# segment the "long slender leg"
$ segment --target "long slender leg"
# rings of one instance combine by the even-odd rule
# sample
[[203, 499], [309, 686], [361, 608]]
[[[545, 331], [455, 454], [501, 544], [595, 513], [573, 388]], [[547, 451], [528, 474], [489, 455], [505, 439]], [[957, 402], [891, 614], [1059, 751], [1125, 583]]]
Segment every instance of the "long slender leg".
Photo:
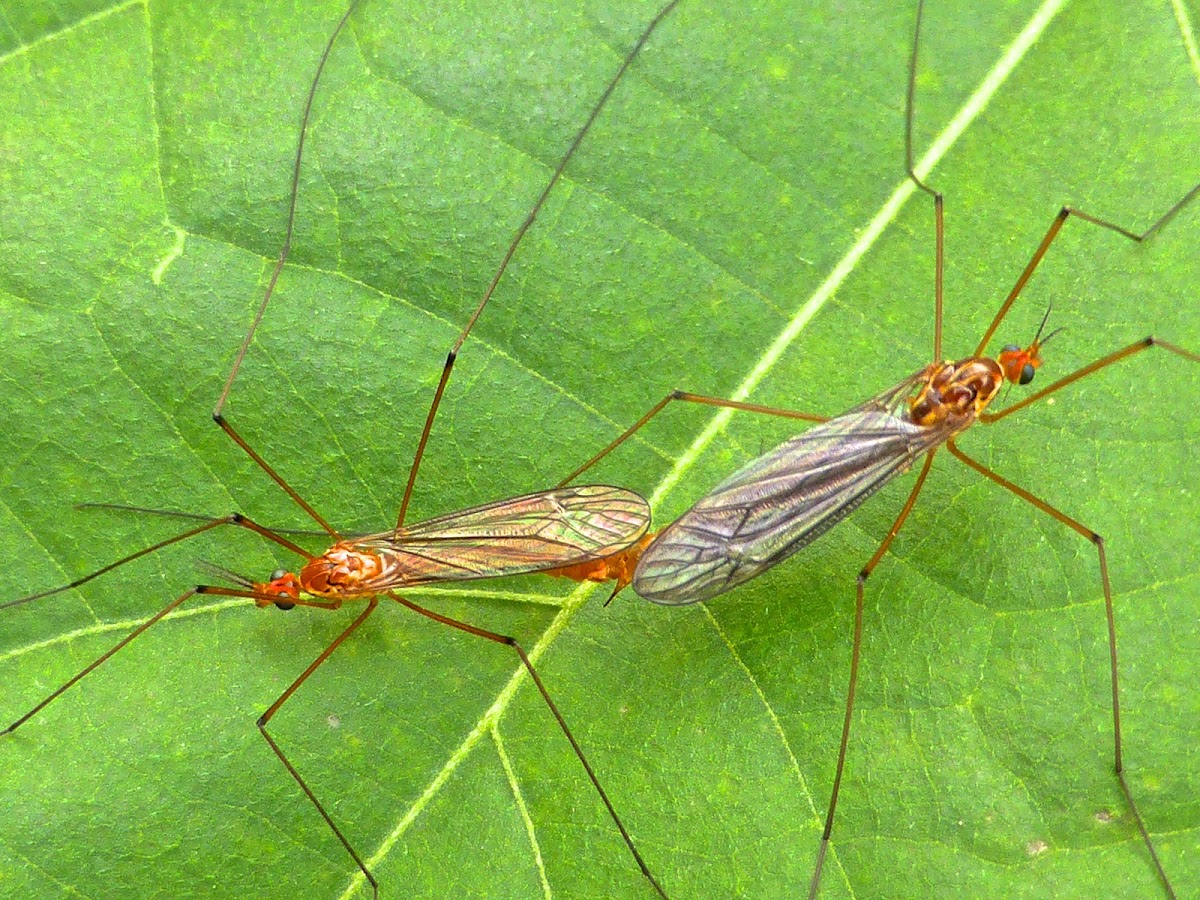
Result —
[[1151, 336], [1097, 360], [1039, 390], [997, 413], [984, 412], [980, 417], [981, 422], [992, 423], [1030, 405], [1062, 388], [1121, 360], [1126, 359], [1152, 347], [1159, 347], [1190, 361], [1200, 363], [1200, 355], [1183, 349], [1176, 345]]
[[[127, 504], [104, 502], [82, 502], [74, 505], [75, 510], [100, 509], [182, 520], [207, 521], [217, 518], [211, 515], [170, 509], [145, 507]], [[306, 537], [325, 537], [327, 533], [322, 530], [290, 528], [271, 526], [262, 526], [275, 535], [282, 535]], [[363, 536], [351, 533], [345, 536], [350, 538]]]
[[340, 539], [338, 533], [294, 490], [247, 443], [224, 417], [223, 410], [235, 380], [275, 289], [278, 278], [287, 259], [293, 234], [298, 194], [298, 187], [308, 126], [314, 99], [323, 71], [337, 39], [361, 0], [352, 0], [327, 41], [320, 57], [304, 103], [291, 180], [285, 238], [262, 300], [240, 347], [212, 413], [213, 420], [258, 465], [322, 528], [336, 540]]
[[855, 616], [850, 671], [842, 733], [831, 796], [808, 895], [811, 900], [816, 897], [831, 836], [844, 768], [850, 732], [860, 659], [865, 585], [873, 570], [890, 547], [913, 508], [929, 472], [937, 449], [928, 454], [908, 498], [889, 531], [873, 555], [857, 576]]
[[374, 898], [378, 899], [378, 884], [359, 853], [349, 841], [281, 748], [266, 729], [267, 724], [290, 697], [374, 611], [378, 605], [378, 597], [371, 597], [368, 602], [366, 609], [331, 643], [279, 697], [257, 721], [257, 727], [270, 748], [297, 783], [341, 844], [354, 861], [372, 887]]
[[1127, 781], [1123, 765], [1120, 715], [1117, 641], [1113, 601], [1107, 566], [1104, 539], [1098, 534], [1026, 490], [1009, 481], [967, 455], [951, 439], [947, 446], [950, 453], [968, 466], [1084, 537], [1095, 546], [1098, 554], [1101, 580], [1104, 595], [1110, 656], [1114, 751], [1114, 768], [1121, 787], [1163, 887], [1170, 898], [1176, 896], [1159, 858]]
[[[254, 591], [210, 586], [198, 586], [189, 590], [139, 625], [131, 632], [69, 679], [2, 731], [0, 736], [11, 733], [46, 707], [73, 686], [194, 595], [203, 594], [237, 597], [245, 597], [274, 604], [279, 600], [277, 596]], [[341, 603], [324, 603], [313, 601], [288, 599], [289, 605], [300, 605], [328, 609], [337, 609]], [[114, 566], [110, 566], [101, 571], [111, 570]], [[222, 521], [213, 524], [222, 524], [226, 523]], [[81, 581], [90, 580], [90, 576]]]
[[340, 534], [272, 468], [247, 442], [221, 414], [213, 413], [213, 420], [270, 478], [276, 482], [293, 501], [336, 541], [341, 540]]
[[1068, 217], [1072, 216], [1118, 234], [1136, 243], [1142, 243], [1152, 238], [1182, 209], [1200, 193], [1200, 182], [1188, 191], [1146, 229], [1139, 232], [1114, 222], [1070, 206], [1063, 206], [1048, 230], [1042, 241], [998, 311], [975, 351], [976, 356], [982, 355], [996, 330], [1040, 263], [1050, 245], [1060, 232]]
[[[604, 90], [528, 214], [514, 235], [501, 261], [470, 318], [448, 353], [416, 450], [397, 517], [397, 528], [403, 525], [430, 432], [459, 350], [482, 313], [518, 247], [616, 87], [655, 29], [680, 0], [670, 0], [655, 16], [643, 31]], [[339, 535], [249, 444], [223, 415], [223, 409], [254, 335], [261, 322], [290, 249], [296, 210], [299, 178], [311, 109], [320, 78], [335, 42], [360, 1], [353, 1], [333, 31], [322, 53], [304, 105], [293, 168], [285, 239], [264, 295], [236, 357], [213, 412], [213, 420], [248, 456], [274, 480], [300, 508], [337, 541]]]
[[915, 172], [913, 145], [913, 127], [915, 107], [915, 88], [921, 25], [923, 14], [924, 0], [919, 0], [917, 7], [906, 97], [905, 132], [906, 170], [910, 178], [918, 188], [933, 198], [935, 210], [935, 318], [933, 362], [939, 362], [942, 357], [943, 292], [944, 272], [944, 199], [942, 194], [925, 183]]
[[69, 679], [1, 732], [0, 736], [12, 733], [55, 700], [71, 687], [93, 671], [147, 630], [197, 593], [196, 589], [190, 589], [174, 600], [137, 627], [112, 647]]
[[79, 587], [102, 575], [159, 550], [224, 525], [234, 525], [248, 529], [273, 541], [307, 559], [312, 559], [311, 554], [281, 536], [238, 513], [211, 519], [201, 525], [145, 547], [66, 584], [0, 604], [0, 610], [9, 608]]
[[1149, 240], [1160, 230], [1187, 204], [1200, 193], [1200, 184], [1197, 184], [1143, 232], [1135, 232], [1118, 224], [1069, 206], [1063, 206], [1049, 228], [1038, 247], [998, 311], [974, 352], [976, 356], [982, 355], [998, 327], [1042, 260], [1051, 245], [1060, 232], [1067, 219], [1072, 216], [1114, 232], [1137, 243]]
[[68, 583], [0, 604], [0, 610], [5, 609], [50, 596], [79, 587], [98, 577], [144, 556], [148, 555], [173, 544], [178, 543], [223, 525], [236, 524], [234, 515], [212, 519], [203, 524], [143, 548]]
[[728, 400], [676, 390], [670, 392], [616, 439], [561, 481], [556, 487], [564, 487], [611, 453], [631, 437], [672, 402], [681, 401], [751, 412], [818, 423], [827, 421], [828, 417], [807, 413], [742, 402]]
[[285, 237], [263, 298], [239, 349], [213, 411], [213, 416], [219, 422], [223, 409], [255, 333], [260, 325], [275, 288], [279, 276], [289, 254], [294, 227], [298, 195], [298, 187], [309, 121], [315, 96], [323, 71], [338, 37], [362, 0], [352, 0], [327, 41], [320, 57], [304, 103], [291, 178]]
[[[1034, 254], [994, 318], [975, 351], [976, 356], [982, 355], [999, 325], [1039, 264], [1068, 217], [1072, 215], [1082, 220], [1112, 231], [1138, 243], [1148, 240], [1161, 229], [1200, 192], [1200, 183], [1192, 188], [1144, 231], [1136, 232], [1116, 223], [1069, 206], [1063, 206]], [[905, 139], [907, 172], [918, 188], [933, 197], [935, 204], [936, 249], [934, 362], [941, 360], [941, 346], [943, 303], [944, 238], [943, 196], [923, 181], [914, 171], [913, 133], [915, 88], [919, 43], [924, 0], [918, 0], [906, 99]]]
[[512, 648], [532, 680], [571, 746], [643, 874], [661, 897], [666, 898], [666, 894], [653, 875], [637, 849], [629, 833], [586, 757], [525, 651], [515, 638], [486, 630], [430, 610], [394, 593], [388, 593], [389, 597], [414, 612], [445, 625], [486, 640]]
[[[255, 532], [310, 560], [311, 554], [289, 541], [238, 513], [212, 519], [198, 526], [143, 548], [67, 584], [1, 604], [1, 610], [78, 587], [121, 566], [169, 546], [222, 526], [233, 525]], [[188, 591], [138, 626], [124, 638], [55, 690], [5, 729], [0, 735], [11, 733], [43, 709], [66, 691], [195, 594], [204, 593], [246, 597], [277, 604], [279, 597], [246, 590], [199, 586]], [[310, 601], [288, 601], [293, 605], [306, 605], [333, 608], [337, 606]]]
[[669, 0], [646, 26], [593, 107], [587, 119], [574, 138], [539, 197], [514, 235], [501, 261], [470, 318], [448, 353], [418, 444], [397, 517], [397, 529], [403, 525], [427, 441], [446, 386], [460, 349], [489, 301], [498, 283], [526, 233], [533, 224], [550, 194], [560, 179], [573, 156], [584, 140], [615, 89], [659, 24], [674, 8], [680, 0]]

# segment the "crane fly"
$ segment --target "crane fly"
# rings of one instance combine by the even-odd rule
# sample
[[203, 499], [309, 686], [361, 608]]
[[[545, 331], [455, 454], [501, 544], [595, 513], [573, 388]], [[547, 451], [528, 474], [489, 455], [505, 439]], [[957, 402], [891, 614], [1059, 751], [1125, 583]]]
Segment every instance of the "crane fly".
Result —
[[579, 580], [616, 581], [616, 592], [628, 585], [650, 523], [649, 507], [643, 497], [625, 489], [590, 484], [576, 489], [560, 488], [494, 502], [388, 531], [339, 541], [319, 556], [309, 558], [298, 574], [278, 569], [268, 582], [253, 582], [237, 575], [234, 579], [251, 590], [257, 605], [289, 608], [300, 603], [311, 605], [302, 595], [337, 606], [344, 600], [369, 599], [406, 587], [540, 573]]
[[[206, 567], [238, 587], [201, 585], [183, 593], [74, 675], [0, 732], [0, 737], [14, 732], [151, 627], [200, 594], [252, 599], [258, 607], [340, 609], [345, 601], [364, 600], [367, 606], [258, 719], [259, 730], [378, 894], [378, 886], [367, 865], [265, 727], [300, 686], [376, 610], [381, 596], [443, 625], [513, 648], [575, 751], [643, 873], [664, 897], [523, 648], [514, 638], [480, 628], [414, 603], [397, 591], [423, 585], [543, 573], [579, 581], [615, 582], [614, 595], [628, 583], [637, 557], [646, 544], [651, 510], [643, 497], [625, 489], [596, 485], [553, 489], [486, 504], [384, 532], [340, 540], [319, 556], [311, 555], [285, 537], [238, 514], [217, 518], [120, 560], [75, 582], [76, 586], [153, 551], [223, 525], [235, 525], [249, 529], [306, 558], [298, 574], [280, 568], [263, 583], [211, 563]], [[67, 585], [4, 604], [0, 608], [18, 605], [67, 590]]]
[[[357, 870], [350, 891], [367, 882], [374, 897], [381, 893], [367, 857], [338, 822], [338, 811], [325, 805], [268, 725], [297, 690], [358, 630], [385, 598], [458, 633], [511, 648], [518, 659], [498, 705], [527, 678], [532, 682], [597, 795], [610, 822], [637, 868], [628, 865], [641, 889], [664, 895], [537, 671], [518, 639], [418, 604], [401, 593], [418, 586], [541, 573], [580, 582], [615, 582], [619, 591], [630, 579], [634, 561], [648, 539], [649, 507], [644, 498], [626, 489], [602, 485], [556, 488], [471, 507], [411, 524], [405, 522], [426, 447], [460, 349], [490, 300], [511, 259], [604, 106], [649, 37], [678, 1], [672, 0], [650, 18], [615, 61], [606, 60], [607, 80], [590, 100], [590, 110], [522, 220], [442, 366], [401, 496], [394, 528], [363, 536], [344, 536], [305, 499], [230, 420], [225, 410], [291, 252], [306, 138], [318, 85], [335, 45], [359, 3], [350, 3], [323, 47], [304, 102], [293, 159], [285, 236], [261, 302], [229, 371], [211, 416], [222, 432], [334, 542], [324, 553], [313, 554], [287, 536], [287, 530], [269, 528], [239, 513], [202, 519], [201, 523], [151, 544], [65, 584], [0, 603], [0, 609], [22, 606], [82, 586], [138, 560], [219, 529], [250, 532], [303, 559], [298, 571], [279, 569], [262, 581], [210, 562], [206, 569], [233, 585], [201, 585], [184, 592], [153, 615], [127, 628], [125, 636], [52, 690], [0, 732], [10, 751], [27, 731], [22, 726], [151, 628], [198, 595], [248, 599], [261, 608], [338, 610], [347, 601], [362, 601], [366, 605], [321, 651], [264, 712], [257, 723], [260, 736], [297, 784]], [[496, 711], [491, 710], [428, 788], [435, 791], [489, 728], [505, 767], [512, 769], [495, 729]], [[178, 245], [152, 271], [155, 285], [169, 275], [187, 249]], [[85, 504], [169, 517], [198, 518], [192, 514], [109, 503]], [[295, 896], [314, 896], [314, 885], [289, 886], [280, 880], [271, 887]], [[102, 874], [104, 893], [121, 894], [127, 887]], [[437, 873], [442, 890], [468, 875]], [[131, 838], [136, 855], [149, 853], [140, 834]], [[144, 870], [154, 876], [159, 891], [165, 863]], [[478, 853], [484, 872], [493, 864], [487, 853]], [[519, 794], [514, 799], [524, 818], [531, 819]], [[411, 815], [418, 816], [428, 798], [420, 796]], [[36, 834], [37, 823], [19, 831], [22, 838]], [[271, 425], [286, 430], [290, 420], [280, 416]], [[342, 716], [330, 715], [330, 727], [343, 727]], [[551, 877], [542, 870], [539, 878], [548, 892]], [[515, 794], [518, 777], [510, 770], [507, 775]], [[443, 710], [437, 706], [428, 715], [437, 719]], [[405, 819], [392, 838], [411, 823]], [[377, 854], [384, 859], [389, 842]]]
[[[632, 582], [641, 597], [665, 605], [680, 605], [711, 599], [753, 578], [794, 555], [855, 511], [862, 503], [925, 456], [949, 443], [986, 415], [987, 408], [1005, 385], [1029, 385], [1041, 363], [1041, 347], [1054, 333], [1043, 336], [1046, 318], [1030, 346], [1007, 345], [996, 358], [982, 356], [931, 364], [854, 409], [819, 424], [752, 461], [717, 486], [654, 539], [639, 557]], [[1189, 359], [1190, 354], [1159, 341], [1160, 345]]]
[[[1131, 787], [1123, 746], [1116, 618], [1105, 539], [1082, 521], [988, 467], [960, 447], [957, 440], [976, 423], [992, 424], [1048, 398], [1092, 375], [1156, 347], [1177, 360], [1200, 364], [1200, 355], [1156, 335], [1131, 342], [1008, 404], [998, 399], [1009, 389], [1030, 386], [1043, 363], [1042, 349], [1061, 329], [1052, 328], [1049, 304], [1031, 341], [1025, 346], [1010, 344], [992, 355], [987, 352], [998, 331], [1070, 217], [1139, 244], [1154, 236], [1200, 193], [1197, 184], [1140, 232], [1075, 207], [1062, 206], [969, 357], [946, 359], [942, 352], [945, 225], [943, 197], [917, 170], [913, 150], [913, 121], [923, 2], [918, 0], [910, 61], [905, 122], [907, 176], [913, 187], [933, 200], [935, 229], [933, 362], [844, 413], [833, 417], [673, 390], [606, 447], [561, 482], [567, 484], [622, 445], [670, 405], [679, 401], [810, 421], [814, 426], [751, 461], [723, 480], [650, 541], [637, 562], [631, 586], [643, 598], [665, 606], [682, 606], [716, 598], [773, 568], [832, 529], [895, 478], [919, 465], [914, 485], [887, 532], [858, 572], [848, 678], [837, 756], [821, 834], [807, 886], [810, 898], [818, 895], [831, 842], [836, 846], [835, 816], [849, 753], [862, 653], [865, 585], [911, 514], [940, 449], [1047, 518], [1078, 534], [1094, 549], [1106, 619], [1111, 701], [1110, 727], [1113, 767], [1121, 794], [1127, 834], [1141, 845], [1146, 863], [1142, 887], [1175, 898], [1176, 888]], [[1046, 852], [1045, 842], [1029, 841], [1030, 856]], [[1123, 816], [1105, 812], [1095, 818], [1107, 823]]]

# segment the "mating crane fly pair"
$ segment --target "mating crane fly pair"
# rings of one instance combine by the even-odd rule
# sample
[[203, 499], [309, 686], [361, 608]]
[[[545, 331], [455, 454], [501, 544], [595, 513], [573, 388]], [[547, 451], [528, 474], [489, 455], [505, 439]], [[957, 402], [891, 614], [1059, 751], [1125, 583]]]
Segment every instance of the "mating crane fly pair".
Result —
[[[486, 306], [511, 257], [609, 97], [656, 27], [675, 7], [673, 1], [655, 16], [629, 51], [514, 238], [482, 298], [449, 353], [418, 443], [395, 529], [364, 537], [343, 538], [250, 446], [222, 411], [289, 252], [309, 110], [329, 51], [355, 7], [349, 8], [324, 50], [305, 105], [294, 168], [286, 239], [261, 305], [232, 368], [214, 412], [216, 423], [336, 542], [322, 555], [312, 555], [280, 532], [238, 515], [216, 518], [132, 554], [67, 585], [2, 604], [9, 607], [77, 587], [121, 565], [216, 528], [233, 525], [256, 533], [306, 560], [297, 573], [279, 569], [264, 583], [220, 569], [236, 586], [204, 586], [185, 592], [7, 727], [12, 732], [145, 631], [198, 593], [250, 598], [261, 607], [339, 609], [345, 600], [365, 599], [366, 607], [259, 718], [260, 732], [378, 895], [378, 885], [366, 862], [265, 727], [282, 706], [386, 598], [454, 629], [512, 648], [571, 745], [641, 872], [660, 895], [668, 894], [637, 847], [523, 647], [514, 639], [426, 609], [397, 592], [409, 586], [543, 572], [578, 580], [615, 582], [614, 594], [630, 583], [637, 594], [659, 604], [680, 605], [714, 598], [771, 568], [824, 534], [895, 477], [924, 459], [910, 494], [883, 541], [858, 574], [849, 685], [833, 786], [809, 890], [818, 893], [849, 745], [859, 665], [865, 584], [911, 513], [939, 448], [1093, 543], [1098, 553], [1110, 648], [1115, 771], [1159, 882], [1169, 896], [1174, 890], [1128, 784], [1123, 767], [1114, 612], [1103, 539], [1081, 523], [973, 459], [958, 447], [955, 439], [974, 424], [997, 421], [1115, 363], [1155, 346], [1186, 360], [1200, 363], [1200, 356], [1154, 336], [1137, 341], [1071, 373], [995, 412], [989, 409], [1006, 385], [1028, 386], [1041, 364], [1041, 350], [1050, 338], [1048, 309], [1031, 343], [987, 355], [987, 347], [1069, 217], [1074, 217], [1140, 242], [1155, 233], [1200, 191], [1194, 188], [1144, 232], [1137, 233], [1083, 211], [1063, 207], [972, 354], [954, 362], [942, 357], [944, 227], [942, 196], [916, 175], [912, 153], [913, 100], [922, 5], [918, 4], [905, 117], [909, 177], [934, 200], [936, 272], [933, 363], [844, 414], [831, 418], [674, 391], [556, 488], [405, 525], [405, 516], [428, 438], [459, 350]], [[650, 534], [650, 506], [635, 492], [620, 487], [570, 484], [582, 473], [614, 451], [675, 400], [808, 420], [818, 424], [740, 468], [656, 536]]]

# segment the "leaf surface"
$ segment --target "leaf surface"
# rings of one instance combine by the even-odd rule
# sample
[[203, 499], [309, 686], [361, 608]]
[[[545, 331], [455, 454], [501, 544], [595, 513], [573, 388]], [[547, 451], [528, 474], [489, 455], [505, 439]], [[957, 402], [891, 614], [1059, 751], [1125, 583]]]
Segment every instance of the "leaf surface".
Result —
[[[533, 228], [459, 358], [413, 501], [412, 520], [552, 485], [673, 388], [835, 415], [927, 363], [932, 346], [933, 210], [903, 182], [903, 108], [913, 11], [888, 3], [685, 3], [641, 55]], [[77, 501], [119, 502], [308, 527], [305, 517], [208, 419], [280, 247], [300, 106], [325, 39], [342, 11], [336, 4], [229, 3], [56, 4], [57, 19], [9, 8], [0, 58], [0, 333], [4, 334], [0, 479], [1, 602], [68, 581], [172, 533], [171, 521], [70, 508]], [[444, 355], [589, 108], [654, 10], [652, 3], [442, 4], [435, 10], [369, 0], [336, 47], [316, 99], [290, 262], [225, 412], [256, 449], [339, 529], [375, 531], [391, 524]], [[868, 585], [860, 694], [823, 897], [1156, 896], [1155, 878], [1112, 774], [1107, 643], [1096, 553], [1087, 541], [942, 454], [913, 515]], [[855, 576], [888, 529], [912, 480], [902, 479], [793, 561], [707, 605], [663, 610], [626, 593], [610, 607], [562, 582], [529, 578], [412, 597], [526, 646], [651, 867], [672, 897], [797, 896], [808, 882], [833, 773], [849, 658]], [[352, 863], [257, 734], [253, 722], [350, 621], [350, 615], [203, 600], [148, 632], [0, 745], [0, 895], [18, 897], [364, 897]], [[573, 754], [511, 652], [396, 609], [382, 608], [281, 711], [272, 731], [379, 878], [383, 896], [651, 896]], [[916, 153], [947, 200], [946, 355], [968, 355], [1063, 202], [1142, 229], [1194, 184], [1200, 75], [1187, 54], [1190, 24], [1169, 4], [995, 2], [930, 7], [917, 85]], [[1125, 755], [1131, 786], [1180, 897], [1200, 894], [1200, 615], [1197, 458], [1200, 367], [1152, 350], [961, 441], [969, 453], [1106, 537], [1120, 642]], [[1195, 247], [1200, 207], [1192, 205], [1146, 246], [1070, 220], [997, 338], [1025, 344], [1049, 304], [1064, 332], [1048, 346], [1040, 384], [1151, 333], [1198, 350]], [[1, 719], [10, 722], [198, 578], [197, 558], [258, 577], [296, 560], [237, 529], [219, 529], [61, 595], [0, 612]], [[796, 430], [790, 422], [673, 407], [588, 478], [644, 491], [665, 523], [737, 467]]]

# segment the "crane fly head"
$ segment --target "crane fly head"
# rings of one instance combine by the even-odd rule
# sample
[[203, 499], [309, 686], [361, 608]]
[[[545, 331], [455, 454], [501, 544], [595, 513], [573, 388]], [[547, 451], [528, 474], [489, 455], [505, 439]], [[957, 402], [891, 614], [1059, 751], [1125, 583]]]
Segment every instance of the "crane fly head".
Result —
[[1042, 337], [1051, 310], [1049, 306], [1034, 339], [1028, 347], [1024, 348], [1011, 344], [1004, 347], [997, 360], [1003, 371], [1006, 380], [1014, 384], [1027, 385], [1033, 380], [1036, 371], [1042, 363], [1041, 348], [1063, 329], [1059, 328]]
[[273, 605], [281, 609], [292, 609], [296, 605], [293, 601], [299, 599], [300, 587], [299, 579], [293, 574], [282, 568], [274, 571], [268, 582], [256, 582], [244, 575], [205, 560], [198, 560], [199, 566], [205, 571], [237, 586], [258, 595], [271, 595], [274, 599], [258, 596], [252, 597], [258, 607], [263, 608]]
[[345, 597], [375, 593], [370, 586], [385, 573], [383, 561], [377, 554], [357, 549], [349, 542], [341, 542], [333, 546], [322, 556], [309, 561], [301, 570], [299, 579], [302, 589], [307, 593], [327, 597]]
[[[253, 585], [257, 593], [274, 595], [281, 599], [273, 601], [277, 608], [285, 610], [292, 609], [295, 605], [294, 601], [299, 598], [301, 587], [300, 581], [295, 574], [283, 569], [277, 569], [272, 574], [269, 582]], [[272, 602], [261, 598], [255, 598], [256, 604], [261, 607], [267, 607]]]

